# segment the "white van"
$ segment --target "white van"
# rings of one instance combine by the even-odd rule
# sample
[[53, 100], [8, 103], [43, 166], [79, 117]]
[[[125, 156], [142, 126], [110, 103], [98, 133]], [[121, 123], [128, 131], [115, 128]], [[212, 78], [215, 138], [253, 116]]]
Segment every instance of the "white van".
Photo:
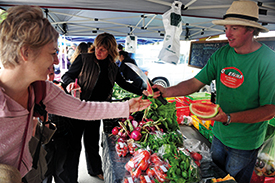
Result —
[[[154, 84], [162, 85], [163, 87], [167, 87], [175, 85], [182, 81], [189, 79], [195, 76], [201, 69], [189, 66], [186, 62], [181, 60], [178, 64], [169, 63], [162, 61], [157, 61], [144, 65], [140, 66], [141, 70], [143, 71]], [[207, 92], [211, 91], [209, 86], [208, 85], [203, 88], [199, 91]]]

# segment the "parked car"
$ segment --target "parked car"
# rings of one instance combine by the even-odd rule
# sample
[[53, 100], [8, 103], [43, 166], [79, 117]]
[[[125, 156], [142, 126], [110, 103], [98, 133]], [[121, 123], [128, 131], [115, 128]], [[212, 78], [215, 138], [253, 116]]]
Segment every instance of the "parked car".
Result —
[[[184, 80], [190, 79], [191, 78], [195, 76], [201, 69], [189, 66], [188, 65], [188, 64], [183, 61], [181, 61], [177, 64], [169, 63], [162, 61], [155, 61], [152, 63], [146, 64], [138, 67], [142, 68], [141, 69], [148, 77], [154, 84], [162, 85], [163, 87], [167, 87], [175, 85]], [[199, 91], [210, 92], [211, 92], [210, 87], [209, 85], [206, 86]]]

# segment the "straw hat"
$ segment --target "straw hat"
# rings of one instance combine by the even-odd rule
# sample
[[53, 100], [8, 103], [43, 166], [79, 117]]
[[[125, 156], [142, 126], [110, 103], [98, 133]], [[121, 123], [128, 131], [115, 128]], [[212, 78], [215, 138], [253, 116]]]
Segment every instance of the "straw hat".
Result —
[[257, 23], [259, 16], [259, 9], [256, 3], [257, 2], [249, 1], [234, 1], [229, 8], [223, 18], [223, 20], [216, 20], [212, 21], [213, 24], [220, 25], [238, 25], [254, 27], [260, 29], [260, 32], [268, 32], [269, 30], [258, 23]]

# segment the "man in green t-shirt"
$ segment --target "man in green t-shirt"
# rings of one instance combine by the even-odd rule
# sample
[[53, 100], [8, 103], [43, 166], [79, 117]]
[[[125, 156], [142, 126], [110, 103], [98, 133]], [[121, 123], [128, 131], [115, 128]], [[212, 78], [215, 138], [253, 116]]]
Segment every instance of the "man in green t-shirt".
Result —
[[234, 1], [228, 10], [222, 20], [216, 20], [212, 22], [217, 25], [224, 25], [229, 44], [216, 51], [211, 57], [204, 68], [193, 78], [182, 82], [174, 86], [166, 88], [156, 85], [152, 88], [158, 88], [161, 92], [156, 92], [154, 97], [158, 97], [162, 93], [163, 97], [185, 96], [197, 91], [205, 85], [210, 84], [212, 80], [216, 80], [216, 86], [217, 94], [216, 103], [220, 105], [219, 112], [215, 117], [208, 119], [216, 121], [213, 128], [214, 137], [211, 147], [212, 159], [223, 170], [235, 178], [237, 182], [245, 183], [249, 183], [251, 178], [259, 149], [263, 143], [267, 126], [267, 120], [271, 119], [275, 114], [275, 79], [274, 75], [275, 61], [275, 52], [265, 45], [258, 42], [253, 38], [260, 32], [268, 32], [268, 29], [257, 23], [258, 17], [258, 7], [256, 3], [251, 1]]

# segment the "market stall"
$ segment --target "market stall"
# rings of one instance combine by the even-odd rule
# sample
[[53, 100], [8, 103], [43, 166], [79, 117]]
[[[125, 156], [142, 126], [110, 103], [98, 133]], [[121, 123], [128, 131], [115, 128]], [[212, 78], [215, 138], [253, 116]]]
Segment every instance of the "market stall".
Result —
[[[214, 178], [223, 178], [228, 175], [216, 166], [211, 159], [210, 149], [212, 137], [211, 129], [213, 124], [209, 121], [202, 121], [190, 114], [189, 106], [190, 102], [195, 103], [203, 100], [207, 102], [211, 96], [207, 94], [197, 94], [186, 98], [167, 98], [168, 104], [164, 104], [157, 100], [152, 99], [152, 104], [149, 109], [133, 116], [130, 115], [128, 119], [118, 119], [104, 120], [104, 131], [102, 135], [103, 149], [103, 169], [105, 181], [114, 183], [119, 182], [141, 182], [140, 177], [147, 177], [146, 182], [206, 182], [210, 182]], [[130, 152], [130, 145], [132, 141], [140, 146], [133, 152], [142, 151], [147, 151], [151, 154], [146, 167], [139, 173], [133, 171], [139, 169], [142, 159], [138, 159], [138, 153], [134, 153]], [[131, 133], [131, 125], [135, 126], [134, 121], [138, 121], [138, 124], [145, 123], [141, 127], [143, 131], [142, 138], [133, 140]], [[157, 172], [155, 163], [152, 163], [152, 157], [157, 155], [163, 166], [162, 178], [156, 176]], [[154, 170], [154, 176], [148, 176], [148, 169]], [[201, 155], [200, 160], [196, 160], [193, 153]], [[128, 140], [124, 141], [120, 141], [123, 135]], [[114, 135], [113, 131], [116, 127], [116, 132]], [[153, 127], [155, 130], [150, 131]], [[172, 159], [176, 159], [177, 163]]]
[[[110, 136], [110, 133], [108, 133], [104, 132], [102, 137], [104, 138], [102, 139], [103, 145], [103, 167], [105, 182], [120, 183], [121, 183], [124, 177], [128, 175], [129, 176], [126, 169], [124, 168], [126, 163], [129, 161], [132, 156], [129, 154], [125, 157], [119, 157], [116, 152], [115, 147], [116, 141], [116, 137], [114, 136]], [[200, 168], [201, 172], [202, 178], [205, 181], [214, 177], [216, 178], [225, 177], [226, 175], [227, 174], [220, 169], [211, 161], [208, 162], [202, 163]], [[184, 136], [188, 139], [196, 139], [210, 146], [209, 142], [205, 137], [200, 134], [198, 130], [191, 126], [180, 126], [180, 130]]]

